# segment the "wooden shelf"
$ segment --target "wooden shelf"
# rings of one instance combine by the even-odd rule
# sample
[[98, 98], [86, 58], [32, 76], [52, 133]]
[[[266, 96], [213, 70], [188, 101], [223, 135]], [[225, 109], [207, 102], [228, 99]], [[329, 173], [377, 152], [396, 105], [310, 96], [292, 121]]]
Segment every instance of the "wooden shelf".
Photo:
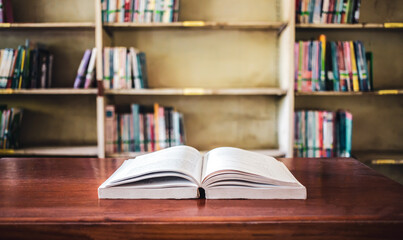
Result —
[[[149, 153], [147, 152], [128, 152], [124, 153], [119, 153], [107, 154], [107, 157], [118, 158], [133, 158]], [[265, 149], [263, 150], [249, 150], [251, 151], [262, 154], [274, 157], [284, 157], [285, 155], [285, 153], [277, 149]], [[204, 151], [199, 151], [203, 154], [207, 153], [210, 150], [206, 150]]]
[[0, 30], [15, 29], [42, 29], [40, 30], [47, 29], [95, 29], [95, 23], [87, 22], [54, 22], [50, 23], [0, 23]]
[[12, 150], [10, 149], [0, 149], [0, 155], [5, 156], [81, 156], [96, 157], [98, 153], [97, 150], [97, 146], [76, 146], [74, 147], [45, 147], [29, 148]]
[[296, 29], [348, 29], [403, 29], [403, 23], [360, 23], [356, 24], [296, 24]]
[[389, 90], [381, 90], [369, 92], [346, 92], [330, 91], [310, 92], [295, 92], [295, 96], [360, 96], [367, 95], [365, 96], [372, 95], [403, 95], [403, 89], [393, 89]]
[[109, 90], [105, 90], [105, 95], [183, 95], [187, 96], [196, 95], [269, 95], [280, 96], [285, 95], [287, 91], [282, 89], [276, 88], [239, 88], [217, 89], [190, 88], [162, 88], [160, 89], [133, 89]]
[[97, 94], [97, 89], [88, 89], [58, 88], [47, 88], [43, 89], [0, 89], [0, 95], [93, 95]]
[[181, 28], [204, 29], [237, 29], [260, 30], [278, 30], [280, 31], [287, 26], [287, 23], [281, 22], [215, 22], [193, 21], [183, 21], [185, 22], [162, 23], [103, 23], [103, 26], [107, 28], [145, 28], [160, 29], [158, 28], [167, 29]]

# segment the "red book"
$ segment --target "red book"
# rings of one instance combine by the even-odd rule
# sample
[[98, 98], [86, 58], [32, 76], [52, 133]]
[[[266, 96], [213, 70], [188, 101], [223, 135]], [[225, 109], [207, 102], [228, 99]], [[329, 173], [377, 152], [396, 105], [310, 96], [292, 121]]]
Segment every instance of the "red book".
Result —
[[323, 132], [324, 134], [323, 127], [323, 113], [322, 111], [318, 111], [318, 125], [319, 131], [318, 138], [319, 136], [318, 143], [319, 141], [318, 148], [316, 150], [316, 157], [325, 157], [322, 155], [323, 151]]
[[353, 90], [353, 77], [352, 68], [351, 57], [350, 42], [346, 41], [344, 41], [343, 44], [344, 57], [346, 73], [346, 79], [348, 92]]
[[327, 16], [328, 16], [326, 24], [327, 23], [333, 23], [333, 19], [335, 8], [335, 0], [329, 0], [329, 11]]
[[4, 18], [5, 21], [3, 22], [10, 23], [14, 23], [13, 9], [12, 8], [11, 0], [5, 0], [4, 3], [4, 9], [3, 7], [5, 15]]
[[337, 42], [337, 53], [338, 51], [337, 57], [339, 69], [340, 83], [340, 91], [347, 91], [347, 79], [346, 77], [347, 71], [345, 67], [346, 66], [345, 64], [343, 50], [343, 46], [342, 42]]
[[124, 9], [125, 9], [124, 16], [124, 22], [132, 22], [130, 21], [131, 19], [131, 10], [130, 6], [131, 0], [125, 0]]

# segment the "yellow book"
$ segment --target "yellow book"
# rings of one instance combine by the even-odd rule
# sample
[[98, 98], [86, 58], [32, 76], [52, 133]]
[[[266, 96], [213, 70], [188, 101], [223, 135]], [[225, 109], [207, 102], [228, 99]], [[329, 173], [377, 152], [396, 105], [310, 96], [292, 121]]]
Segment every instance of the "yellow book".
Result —
[[159, 105], [158, 103], [154, 103], [154, 132], [155, 146], [155, 150], [161, 150], [159, 138]]
[[25, 57], [26, 51], [27, 50], [23, 49], [22, 54], [21, 65], [20, 76], [19, 80], [18, 89], [21, 89], [22, 83], [24, 73], [24, 69]]
[[355, 56], [354, 45], [352, 41], [350, 41], [350, 52], [352, 68], [353, 84], [353, 90], [354, 92], [358, 92], [359, 90], [359, 83], [357, 69], [356, 58]]

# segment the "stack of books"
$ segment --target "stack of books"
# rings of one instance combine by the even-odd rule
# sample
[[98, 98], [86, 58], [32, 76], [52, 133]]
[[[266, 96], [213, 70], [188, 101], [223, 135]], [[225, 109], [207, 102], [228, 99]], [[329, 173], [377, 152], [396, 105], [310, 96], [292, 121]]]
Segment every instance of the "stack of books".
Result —
[[85, 52], [78, 69], [76, 78], [74, 82], [74, 88], [83, 88], [87, 89], [95, 86], [94, 84], [96, 83], [95, 79], [96, 79], [95, 73], [96, 57], [96, 50], [94, 47], [91, 51], [91, 49], [87, 49]]
[[146, 63], [146, 58], [145, 53], [141, 52], [133, 47], [129, 48], [123, 47], [105, 47], [103, 55], [104, 87], [106, 89], [139, 89], [148, 88], [148, 81]]
[[132, 22], [143, 23], [160, 22], [165, 23], [176, 22], [178, 21], [179, 7], [179, 0], [101, 0], [102, 8], [102, 14], [103, 22], [109, 23], [118, 22]]
[[0, 23], [13, 23], [14, 21], [13, 11], [12, 9], [11, 0], [0, 0]]
[[20, 125], [21, 125], [23, 110], [16, 108], [6, 108], [8, 107], [0, 104], [0, 149], [16, 149], [20, 147], [19, 139], [20, 131]]
[[296, 22], [299, 23], [357, 23], [359, 22], [360, 6], [361, 0], [296, 0]]
[[304, 110], [302, 111], [296, 111], [294, 116], [295, 120], [294, 122], [295, 126], [294, 141], [294, 157], [351, 157], [352, 129], [352, 114], [347, 111], [339, 111], [335, 112], [323, 111], [308, 111]]
[[35, 46], [31, 46], [28, 39], [25, 45], [21, 45], [16, 49], [7, 48], [5, 49], [0, 49], [0, 88], [22, 89], [27, 88], [47, 88], [51, 87], [52, 75], [53, 55], [47, 50], [46, 46], [39, 44]]
[[132, 104], [129, 109], [122, 107], [117, 107], [109, 104], [106, 108], [106, 119], [105, 117], [106, 131], [105, 135], [106, 141], [106, 153], [139, 152], [150, 152], [174, 146], [182, 145], [186, 143], [185, 136], [183, 114], [170, 107], [163, 107], [156, 103], [152, 106], [141, 106], [137, 104]]
[[372, 53], [365, 53], [365, 47], [361, 41], [331, 41], [327, 42], [325, 36], [321, 35], [318, 41], [300, 41], [295, 44], [294, 52], [295, 62], [295, 91], [301, 92], [324, 91], [356, 91], [369, 91], [373, 90], [372, 83], [372, 68], [367, 67], [372, 65]]

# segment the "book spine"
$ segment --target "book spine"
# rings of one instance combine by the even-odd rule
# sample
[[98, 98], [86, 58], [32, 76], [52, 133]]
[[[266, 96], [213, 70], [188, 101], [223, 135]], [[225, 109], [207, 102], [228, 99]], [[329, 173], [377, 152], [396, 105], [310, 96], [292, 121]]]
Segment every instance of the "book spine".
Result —
[[134, 124], [133, 126], [134, 119], [133, 114], [128, 114], [128, 120], [129, 136], [129, 151], [131, 152], [135, 152], [135, 141]]
[[320, 44], [320, 60], [319, 58], [320, 64], [320, 90], [326, 90], [326, 36], [322, 34], [319, 38]]
[[299, 70], [299, 59], [300, 61], [299, 54], [299, 44], [297, 41], [294, 45], [294, 89], [295, 91], [299, 91], [298, 86], [298, 82], [299, 76], [298, 78]]
[[352, 69], [351, 62], [350, 49], [350, 45], [348, 41], [344, 41], [343, 43], [342, 41], [343, 47], [343, 51], [346, 73], [346, 77], [347, 87], [348, 91], [352, 91], [353, 86], [352, 79]]
[[155, 125], [154, 114], [149, 114], [150, 126], [149, 125], [150, 137], [150, 148], [152, 152], [156, 150], [155, 145], [156, 145], [155, 134]]
[[347, 91], [347, 77], [348, 73], [347, 73], [345, 61], [344, 62], [345, 57], [343, 53], [343, 46], [342, 42], [337, 42], [337, 50], [338, 62], [340, 81], [340, 91]]
[[109, 1], [108, 8], [108, 22], [112, 23], [113, 22], [117, 22], [117, 0], [107, 0]]
[[299, 41], [299, 56], [298, 77], [298, 81], [297, 85], [298, 85], [297, 89], [298, 91], [302, 91], [303, 73], [303, 69], [304, 63], [303, 65], [304, 59], [304, 43], [301, 41]]
[[121, 88], [120, 83], [119, 68], [120, 70], [120, 59], [121, 61], [120, 55], [119, 48], [115, 47], [114, 49], [113, 47], [113, 72], [113, 77], [112, 88], [115, 89], [119, 89]]
[[159, 133], [159, 114], [159, 105], [158, 103], [154, 103], [154, 132], [155, 146], [155, 150], [161, 150], [160, 144]]
[[178, 22], [179, 20], [179, 10], [180, 0], [174, 0], [173, 3], [173, 8], [172, 13], [173, 11], [172, 18], [171, 22]]
[[353, 17], [352, 22], [355, 23], [359, 23], [360, 10], [361, 0], [355, 0], [354, 2]]
[[83, 87], [84, 83], [83, 81], [85, 77], [85, 72], [86, 70], [91, 57], [91, 50], [87, 49], [85, 52], [79, 67], [78, 69], [76, 78], [74, 82], [74, 88], [79, 88]]
[[351, 58], [352, 74], [353, 87], [353, 91], [358, 92], [359, 90], [359, 83], [357, 71], [356, 55], [355, 54], [354, 45], [352, 41], [349, 42], [350, 46], [350, 54]]
[[159, 141], [159, 145], [161, 149], [163, 149], [167, 147], [166, 144], [166, 132], [165, 115], [165, 111], [163, 107], [159, 107], [158, 111], [158, 115], [159, 137], [158, 136]]
[[3, 4], [3, 0], [0, 0], [0, 23], [4, 23], [4, 17]]
[[126, 85], [128, 89], [133, 89], [133, 79], [132, 58], [132, 52], [128, 49], [127, 48], [126, 59]]
[[148, 79], [147, 70], [146, 61], [146, 57], [145, 53], [141, 52], [137, 55], [139, 56], [139, 60], [141, 71], [141, 88], [148, 88]]
[[141, 128], [140, 130], [140, 120], [139, 109], [139, 105], [137, 104], [132, 104], [131, 107], [132, 112], [132, 116], [133, 122], [132, 120], [133, 128], [133, 132], [134, 146], [134, 150], [132, 151], [139, 152], [141, 151], [140, 134], [142, 130]]
[[139, 133], [140, 143], [139, 141], [140, 147], [140, 152], [144, 152], [148, 151], [146, 149], [145, 143], [146, 139], [145, 128], [145, 118], [146, 118], [143, 113], [140, 113], [139, 116]]
[[4, 8], [3, 6], [4, 10], [4, 22], [9, 23], [14, 23], [14, 18], [12, 5], [11, 0], [4, 0]]
[[353, 118], [351, 113], [346, 111], [345, 114], [345, 123], [346, 121], [345, 128], [346, 133], [345, 146], [345, 152], [344, 157], [351, 157], [351, 150], [352, 140], [351, 142], [352, 136], [352, 122]]
[[107, 105], [105, 108], [105, 150], [106, 154], [110, 154], [114, 152], [114, 138], [115, 134], [114, 132], [116, 129], [114, 122], [116, 122], [115, 110], [115, 106], [111, 105]]
[[313, 20], [312, 22], [315, 23], [320, 23], [321, 21], [321, 10], [322, 0], [316, 0], [314, 4]]
[[86, 89], [90, 88], [93, 83], [95, 78], [94, 73], [95, 75], [94, 69], [95, 71], [96, 53], [97, 52], [95, 48], [92, 49], [91, 58], [88, 65], [87, 72], [85, 79], [84, 89], [85, 87]]
[[131, 18], [131, 2], [133, 1], [129, 0], [124, 0], [124, 22], [130, 22]]

